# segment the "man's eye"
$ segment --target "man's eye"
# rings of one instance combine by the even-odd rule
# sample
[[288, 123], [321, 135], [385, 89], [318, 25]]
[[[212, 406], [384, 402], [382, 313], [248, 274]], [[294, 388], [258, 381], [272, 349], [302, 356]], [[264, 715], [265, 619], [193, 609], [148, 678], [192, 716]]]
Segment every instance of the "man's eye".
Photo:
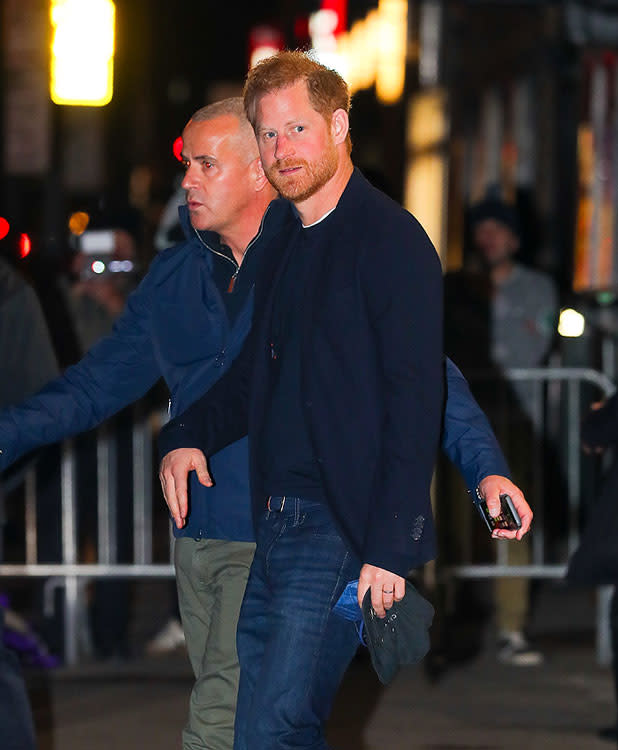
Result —
[[304, 126], [300, 125], [298, 125], [294, 127], [294, 131], [299, 133], [304, 131]]
[[189, 168], [190, 164], [189, 160], [182, 160], [181, 164], [183, 169], [186, 171]]
[[203, 161], [202, 164], [203, 168], [205, 169], [209, 169], [213, 167], [213, 165], [211, 162], [207, 161]]
[[267, 131], [263, 133], [263, 139], [265, 140], [269, 140], [275, 137], [275, 133], [272, 131]]

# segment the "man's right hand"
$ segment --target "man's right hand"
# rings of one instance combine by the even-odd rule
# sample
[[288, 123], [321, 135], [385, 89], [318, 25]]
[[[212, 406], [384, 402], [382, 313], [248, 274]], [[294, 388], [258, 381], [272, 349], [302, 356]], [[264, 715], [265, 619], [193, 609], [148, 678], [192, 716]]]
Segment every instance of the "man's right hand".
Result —
[[178, 529], [184, 528], [188, 512], [188, 476], [192, 469], [196, 472], [198, 479], [202, 485], [209, 487], [213, 485], [207, 466], [206, 458], [202, 450], [190, 448], [175, 449], [165, 455], [160, 464], [159, 475], [164, 497], [172, 517]]

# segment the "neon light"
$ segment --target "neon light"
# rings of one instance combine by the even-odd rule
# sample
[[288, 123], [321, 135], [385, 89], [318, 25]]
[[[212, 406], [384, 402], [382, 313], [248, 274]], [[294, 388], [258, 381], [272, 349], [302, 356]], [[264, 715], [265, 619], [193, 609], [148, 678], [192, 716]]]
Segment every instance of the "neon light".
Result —
[[310, 16], [309, 26], [313, 49], [317, 58], [324, 64], [337, 70], [347, 81], [351, 92], [376, 86], [376, 96], [384, 103], [393, 104], [402, 97], [404, 89], [407, 42], [407, 0], [380, 0], [378, 8], [369, 12], [365, 18], [355, 23], [349, 32], [341, 32], [341, 14], [346, 10], [337, 8], [338, 3], [323, 1], [321, 10]]
[[55, 104], [91, 106], [103, 106], [111, 101], [113, 93], [113, 73], [115, 6], [112, 0], [51, 0], [50, 13], [52, 28], [50, 81], [50, 95]]
[[178, 161], [182, 161], [183, 138], [179, 135], [173, 142], [172, 150], [175, 157]]
[[29, 255], [32, 248], [31, 244], [31, 240], [28, 234], [22, 232], [19, 239], [19, 257], [23, 259]]

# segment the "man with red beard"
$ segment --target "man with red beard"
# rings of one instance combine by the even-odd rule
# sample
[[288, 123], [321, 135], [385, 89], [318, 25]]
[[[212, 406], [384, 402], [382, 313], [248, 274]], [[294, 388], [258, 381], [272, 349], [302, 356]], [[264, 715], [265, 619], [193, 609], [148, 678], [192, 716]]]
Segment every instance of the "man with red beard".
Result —
[[338, 687], [359, 642], [354, 624], [331, 611], [348, 583], [358, 578], [358, 603], [369, 589], [373, 608], [380, 617], [405, 595], [405, 574], [435, 556], [435, 542], [429, 490], [439, 435], [443, 397], [442, 284], [439, 258], [422, 228], [410, 214], [370, 185], [352, 165], [348, 115], [350, 101], [347, 86], [340, 76], [301, 52], [284, 52], [257, 65], [248, 75], [244, 96], [245, 108], [256, 135], [263, 168], [273, 186], [291, 202], [284, 230], [270, 242], [256, 278], [253, 328], [243, 350], [228, 372], [207, 394], [167, 425], [161, 436], [161, 480], [168, 505], [177, 524], [186, 516], [186, 473], [195, 469], [203, 484], [211, 483], [204, 457], [249, 431], [252, 506], [257, 545], [238, 625], [237, 642], [241, 671], [235, 730], [235, 750], [303, 748], [325, 750], [324, 725]]

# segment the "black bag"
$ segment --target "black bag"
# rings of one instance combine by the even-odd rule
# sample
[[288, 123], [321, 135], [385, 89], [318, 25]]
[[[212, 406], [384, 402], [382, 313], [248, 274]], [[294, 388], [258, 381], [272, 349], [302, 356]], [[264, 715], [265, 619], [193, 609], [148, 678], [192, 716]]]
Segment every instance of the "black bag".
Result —
[[618, 461], [614, 461], [605, 478], [600, 496], [592, 509], [581, 537], [580, 544], [569, 561], [566, 578], [570, 583], [599, 585], [618, 583]]

